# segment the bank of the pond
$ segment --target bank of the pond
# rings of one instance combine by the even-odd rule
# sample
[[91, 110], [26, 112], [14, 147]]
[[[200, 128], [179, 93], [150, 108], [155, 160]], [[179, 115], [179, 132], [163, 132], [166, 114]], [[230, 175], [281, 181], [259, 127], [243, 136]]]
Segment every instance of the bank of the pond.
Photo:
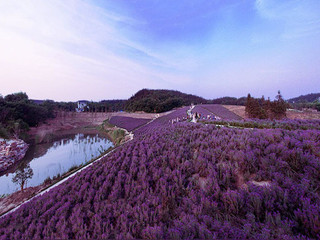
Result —
[[1, 217], [19, 208], [20, 206], [29, 201], [33, 198], [44, 193], [48, 191], [52, 188], [59, 185], [69, 178], [73, 176], [78, 172], [90, 166], [94, 162], [99, 160], [105, 156], [109, 153], [115, 149], [110, 147], [107, 151], [100, 156], [86, 163], [71, 169], [67, 172], [61, 175], [60, 174], [51, 178], [46, 179], [42, 184], [35, 187], [29, 187], [23, 190], [24, 191], [19, 191], [9, 195], [0, 195], [0, 217]]
[[[44, 124], [39, 127], [31, 129], [27, 140], [28, 144], [45, 143], [49, 143], [57, 140], [71, 134], [75, 134], [80, 132], [83, 134], [98, 134], [110, 140], [113, 144], [113, 146], [99, 156], [77, 166], [72, 166], [68, 171], [63, 174], [58, 174], [52, 177], [47, 177], [39, 186], [31, 186], [21, 191], [16, 192], [12, 194], [0, 194], [0, 217], [11, 211], [16, 209], [30, 199], [50, 189], [55, 186], [60, 184], [73, 175], [92, 164], [95, 161], [99, 160], [117, 147], [133, 139], [133, 135], [124, 129], [119, 128], [109, 124], [107, 120], [103, 120], [104, 115], [100, 116], [92, 122], [91, 118], [90, 122], [80, 121], [80, 124], [73, 121], [71, 125], [67, 120], [63, 122], [55, 121], [54, 123]], [[129, 115], [133, 115], [136, 117], [133, 113]], [[142, 114], [138, 114], [139, 117]], [[143, 116], [147, 118], [148, 116]]]
[[[118, 145], [114, 145], [114, 147], [109, 149], [99, 156], [86, 163], [79, 166], [67, 172], [62, 175], [54, 177], [53, 179], [49, 179], [45, 180], [42, 184], [36, 187], [29, 187], [23, 191], [19, 191], [10, 195], [4, 196], [1, 197], [0, 193], [0, 218], [14, 211], [20, 207], [20, 206], [34, 198], [47, 192], [53, 188], [61, 184], [65, 181], [79, 172], [93, 164], [95, 162], [100, 160], [105, 157], [112, 152], [116, 150], [117, 147], [126, 143], [133, 139], [133, 135], [129, 133], [122, 129], [126, 134], [122, 141]], [[119, 128], [114, 128], [115, 130], [119, 130]]]
[[[128, 117], [137, 118], [153, 119], [157, 115], [162, 116], [168, 113], [155, 114], [149, 113], [138, 113], [118, 112], [94, 113], [86, 112], [82, 113], [72, 112], [57, 112], [55, 119], [49, 119], [44, 123], [36, 127], [30, 128], [28, 134], [28, 138], [27, 142], [32, 141], [39, 143], [50, 141], [56, 137], [66, 132], [71, 133], [71, 132], [90, 131], [99, 129], [101, 125], [103, 125], [107, 119], [109, 119], [113, 116], [124, 116]], [[112, 127], [109, 126], [108, 129], [112, 131]], [[112, 138], [113, 133], [110, 133]]]
[[0, 177], [0, 194], [10, 194], [20, 189], [22, 190], [26, 185], [34, 187], [42, 183], [46, 179], [62, 174], [73, 168], [85, 163], [99, 156], [112, 146], [113, 148], [113, 143], [108, 139], [98, 134], [88, 134], [78, 133], [70, 135], [64, 137], [51, 143], [47, 143], [31, 145], [25, 156], [17, 167], [11, 171]]
[[16, 164], [22, 159], [23, 159], [28, 149], [28, 144], [26, 144], [23, 140], [17, 139], [1, 139], [0, 137], [0, 175], [6, 171], [11, 168]]
[[[55, 175], [46, 177], [47, 178], [42, 177], [42, 180], [40, 184], [35, 184], [38, 186], [31, 186], [29, 187], [11, 194], [5, 193], [0, 193], [0, 215], [1, 215], [22, 204], [29, 199], [55, 184], [66, 178], [72, 174], [75, 173], [84, 167], [90, 164], [99, 158], [112, 150], [114, 145], [109, 140], [105, 139], [106, 141], [99, 142], [104, 143], [109, 142], [109, 145], [104, 149], [100, 149], [96, 145], [95, 149], [99, 149], [98, 153], [94, 156], [87, 160], [79, 164], [73, 164], [68, 167], [66, 171], [60, 172]], [[82, 134], [85, 141], [92, 147], [93, 142], [88, 141], [88, 135]], [[41, 162], [45, 162], [44, 158], [36, 164], [41, 164]], [[61, 139], [60, 142], [66, 142], [66, 139]], [[57, 145], [56, 142], [51, 145]], [[66, 156], [70, 158], [70, 155]], [[7, 179], [9, 176], [7, 173]], [[47, 151], [50, 152], [50, 150]]]

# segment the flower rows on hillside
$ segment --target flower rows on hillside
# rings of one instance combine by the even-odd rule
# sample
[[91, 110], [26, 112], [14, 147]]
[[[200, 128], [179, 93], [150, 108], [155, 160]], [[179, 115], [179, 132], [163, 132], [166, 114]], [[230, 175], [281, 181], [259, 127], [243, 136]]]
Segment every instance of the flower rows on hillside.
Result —
[[202, 105], [197, 105], [192, 109], [192, 113], [197, 115], [196, 117], [201, 120], [201, 119], [208, 120], [214, 120], [217, 116], [216, 117], [213, 113], [202, 107]]
[[154, 132], [157, 129], [165, 127], [173, 124], [176, 123], [187, 120], [187, 111], [188, 111], [190, 107], [183, 107], [178, 109], [177, 109], [168, 114], [156, 119], [153, 121], [140, 128], [135, 131], [134, 132], [135, 136], [140, 136], [145, 135], [145, 134]]
[[[191, 108], [189, 107], [183, 107], [178, 109], [174, 110], [170, 113], [159, 118], [153, 120], [153, 121], [145, 119], [127, 117], [119, 116], [115, 116], [110, 119], [109, 122], [114, 125], [125, 129], [129, 131], [133, 131], [137, 135], [142, 135], [147, 133], [158, 127], [163, 127], [175, 123], [184, 121], [188, 119], [187, 111]], [[197, 114], [197, 118], [204, 120], [213, 120], [217, 118], [221, 119], [220, 116], [224, 119], [238, 120], [239, 117], [222, 106], [213, 104], [208, 105], [196, 105], [192, 110], [192, 114]]]
[[[222, 128], [218, 129], [211, 125], [184, 123], [169, 124], [165, 127], [158, 127], [160, 118], [151, 123], [147, 132], [121, 147], [113, 153], [79, 173], [51, 191], [25, 204], [16, 211], [0, 219], [0, 239], [63, 238], [90, 239], [126, 239], [130, 238], [147, 239], [293, 239], [320, 238], [320, 199], [319, 178], [320, 166], [319, 155], [320, 151], [319, 130], [289, 131], [280, 129], [248, 130]], [[169, 113], [166, 120], [173, 120]]]
[[197, 114], [197, 117], [201, 120], [211, 120], [216, 119], [235, 120], [241, 120], [242, 118], [237, 115], [224, 107], [220, 105], [216, 104], [200, 104], [202, 105], [197, 105], [192, 109], [192, 113], [195, 114]]
[[203, 108], [214, 114], [219, 117], [223, 119], [234, 120], [241, 120], [242, 118], [226, 108], [221, 105], [217, 104], [205, 104], [203, 105], [199, 105]]
[[248, 128], [270, 129], [277, 129], [277, 128], [289, 130], [305, 130], [309, 129], [320, 130], [320, 120], [296, 120], [298, 119], [293, 120], [289, 119], [277, 120], [266, 120], [252, 119], [248, 119], [246, 120], [238, 121], [218, 120], [220, 121], [206, 122], [208, 123], [221, 125], [225, 125], [237, 127]]
[[112, 124], [118, 127], [123, 128], [130, 132], [135, 129], [151, 121], [150, 119], [134, 118], [130, 117], [118, 116], [114, 116], [108, 121]]

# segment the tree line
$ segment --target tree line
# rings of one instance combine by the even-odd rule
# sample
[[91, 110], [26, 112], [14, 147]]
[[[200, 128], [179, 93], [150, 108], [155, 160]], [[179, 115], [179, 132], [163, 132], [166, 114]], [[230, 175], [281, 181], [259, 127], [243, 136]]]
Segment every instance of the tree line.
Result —
[[286, 117], [286, 111], [289, 104], [285, 102], [279, 90], [275, 100], [273, 101], [272, 101], [268, 98], [266, 101], [264, 97], [263, 97], [259, 99], [257, 98], [253, 98], [249, 93], [246, 100], [245, 111], [248, 117], [250, 118], [265, 119], [269, 118], [270, 119], [281, 119], [285, 117]]
[[[56, 112], [62, 111], [71, 112], [76, 111], [77, 106], [77, 102], [57, 102], [50, 100], [31, 100], [26, 93], [20, 92], [7, 95], [4, 97], [0, 94], [0, 138], [7, 138], [14, 137], [18, 138], [21, 137], [23, 138], [30, 127], [34, 127], [44, 122], [48, 119], [56, 117]], [[85, 112], [111, 112], [124, 110], [125, 106], [126, 100], [106, 100], [98, 102], [88, 102]]]
[[45, 101], [40, 105], [35, 103], [29, 99], [26, 93], [18, 93], [10, 94], [4, 97], [0, 96], [0, 137], [7, 138], [13, 136], [18, 137], [25, 132], [31, 127], [37, 126], [40, 123], [45, 121], [46, 119], [54, 117], [54, 109], [53, 105], [49, 102]]
[[169, 111], [175, 108], [183, 106], [187, 106], [191, 104], [191, 103], [196, 104], [207, 103], [207, 100], [197, 96], [189, 94], [182, 93], [178, 91], [168, 90], [157, 90], [143, 89], [139, 91], [126, 102], [125, 110], [134, 112], [135, 111], [142, 111], [150, 113], [157, 112], [157, 113]]
[[85, 112], [113, 112], [122, 111], [125, 109], [126, 101], [128, 100], [103, 100], [99, 102], [88, 102], [86, 107], [84, 109]]

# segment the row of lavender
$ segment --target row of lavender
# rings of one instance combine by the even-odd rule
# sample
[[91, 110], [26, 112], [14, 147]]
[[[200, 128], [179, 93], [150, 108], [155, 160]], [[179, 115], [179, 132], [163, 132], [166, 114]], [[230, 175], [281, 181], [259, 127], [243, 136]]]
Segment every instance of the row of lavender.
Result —
[[[179, 109], [174, 110], [170, 113], [155, 120], [147, 124], [150, 120], [135, 118], [118, 116], [112, 117], [109, 121], [110, 123], [119, 127], [127, 129], [128, 131], [132, 131], [136, 129], [137, 130], [133, 132], [137, 135], [142, 135], [151, 131], [156, 127], [160, 127], [166, 126], [170, 124], [187, 120], [188, 117], [187, 112], [191, 107], [184, 107]], [[225, 108], [220, 105], [210, 104], [212, 105], [197, 105], [192, 109], [192, 113], [196, 113], [203, 120], [211, 120], [224, 118], [223, 119], [237, 120], [241, 119], [241, 118]]]
[[164, 128], [159, 128], [155, 125], [142, 138], [131, 141], [101, 161], [84, 170], [58, 187], [24, 205], [15, 212], [0, 219], [0, 239], [62, 238], [91, 239], [126, 239], [130, 238], [159, 239], [292, 239], [320, 238], [320, 182], [319, 175], [320, 169], [319, 154], [320, 150], [319, 131], [315, 130], [297, 131], [290, 131], [279, 129], [251, 130], [229, 129], [217, 129], [211, 125], [185, 123], [174, 124]]
[[224, 107], [220, 105], [216, 104], [206, 104], [202, 105], [197, 105], [193, 108], [192, 113], [197, 113], [198, 116], [200, 113], [200, 120], [212, 120], [217, 119], [236, 120], [241, 120], [242, 118], [230, 111]]
[[241, 120], [242, 118], [231, 111], [227, 109], [221, 105], [217, 104], [204, 104], [206, 105], [201, 105], [202, 107], [223, 119], [234, 120]]
[[245, 119], [247, 120], [237, 121], [231, 121], [221, 120], [210, 122], [205, 122], [208, 123], [223, 125], [227, 125], [237, 127], [249, 128], [270, 129], [275, 129], [279, 128], [289, 130], [305, 130], [309, 129], [320, 130], [320, 120], [303, 120], [297, 119], [293, 120], [289, 119], [279, 120], [270, 120], [250, 119]]
[[187, 120], [187, 111], [191, 108], [189, 107], [183, 107], [178, 109], [177, 109], [168, 114], [156, 119], [148, 124], [134, 131], [135, 136], [141, 136], [150, 133], [154, 132], [156, 128], [157, 129], [162, 128], [173, 124], [179, 122]]
[[200, 105], [196, 105], [192, 110], [192, 114], [196, 114], [196, 118], [200, 119], [201, 120], [214, 120], [218, 118], [218, 119], [221, 117], [217, 117], [219, 116], [213, 114], [213, 113], [202, 107], [204, 106]]
[[151, 119], [134, 118], [121, 116], [114, 116], [108, 121], [112, 124], [121, 128], [123, 128], [130, 132], [135, 129], [151, 121]]

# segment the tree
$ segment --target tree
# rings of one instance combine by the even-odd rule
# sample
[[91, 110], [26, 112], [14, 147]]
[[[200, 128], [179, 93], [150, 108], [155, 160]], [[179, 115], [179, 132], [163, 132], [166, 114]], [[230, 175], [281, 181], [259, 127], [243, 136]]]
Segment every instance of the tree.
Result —
[[277, 96], [276, 95], [276, 100], [272, 102], [271, 107], [271, 111], [273, 115], [272, 117], [278, 119], [282, 119], [280, 118], [286, 117], [286, 113], [287, 105], [282, 96], [279, 89]]
[[14, 177], [12, 178], [12, 182], [20, 185], [22, 191], [24, 190], [24, 186], [28, 180], [28, 179], [32, 178], [33, 174], [33, 171], [29, 164], [27, 164], [27, 165], [17, 170]]
[[280, 119], [286, 116], [286, 110], [288, 105], [284, 100], [281, 95], [280, 91], [278, 91], [278, 95], [276, 97], [275, 101], [271, 102], [269, 98], [266, 101], [263, 95], [261, 99], [257, 99], [253, 98], [250, 94], [248, 94], [246, 103], [246, 107], [245, 109], [246, 113], [249, 118], [257, 118], [261, 119], [272, 118]]
[[20, 92], [18, 93], [16, 93], [10, 94], [5, 97], [5, 101], [9, 102], [13, 102], [28, 101], [28, 97], [26, 93]]
[[267, 117], [264, 110], [263, 110], [261, 106], [262, 104], [260, 103], [263, 99], [259, 102], [259, 100], [254, 98], [252, 98], [250, 94], [248, 94], [247, 99], [246, 106], [245, 110], [249, 118], [258, 118], [260, 119], [265, 118]]
[[247, 97], [245, 108], [245, 110], [246, 114], [250, 117], [252, 110], [252, 98], [250, 94], [250, 92]]

